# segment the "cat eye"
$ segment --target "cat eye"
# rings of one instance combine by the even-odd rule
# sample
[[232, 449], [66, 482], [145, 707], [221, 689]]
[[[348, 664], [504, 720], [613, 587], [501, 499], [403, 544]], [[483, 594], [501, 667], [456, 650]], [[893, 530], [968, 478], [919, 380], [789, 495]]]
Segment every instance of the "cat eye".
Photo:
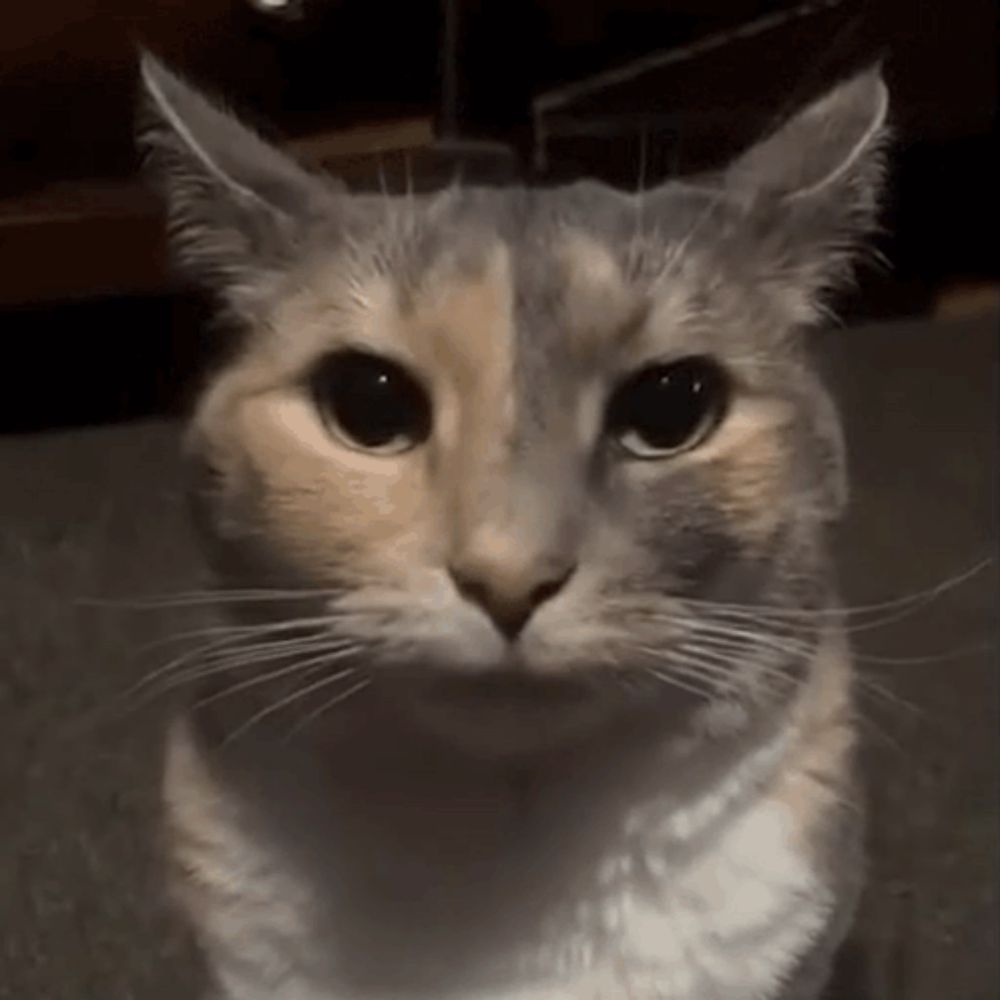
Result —
[[430, 401], [423, 387], [400, 365], [385, 358], [359, 351], [350, 350], [334, 354], [325, 359], [311, 376], [312, 390], [318, 406], [330, 430], [345, 444], [356, 449], [387, 455], [400, 454], [420, 444], [429, 437], [431, 421]]
[[707, 358], [689, 357], [672, 363], [651, 365], [636, 372], [619, 385], [609, 401], [606, 419], [607, 431], [629, 455], [644, 459], [662, 458], [699, 444], [715, 429], [724, 414], [729, 386], [725, 373], [719, 365]]

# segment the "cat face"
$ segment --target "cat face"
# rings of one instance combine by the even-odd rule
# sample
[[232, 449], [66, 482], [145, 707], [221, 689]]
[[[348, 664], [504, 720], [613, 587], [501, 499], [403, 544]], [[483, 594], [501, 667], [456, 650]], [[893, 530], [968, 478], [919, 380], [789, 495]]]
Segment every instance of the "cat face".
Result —
[[303, 172], [148, 59], [144, 65], [151, 125], [145, 138], [166, 179], [179, 260], [216, 291], [245, 334], [239, 351], [208, 387], [192, 422], [191, 447], [211, 478], [200, 494], [218, 564], [232, 587], [286, 585], [308, 589], [333, 632], [364, 646], [369, 667], [405, 675], [587, 681], [622, 674], [654, 678], [691, 697], [788, 692], [814, 637], [788, 630], [789, 612], [822, 605], [828, 583], [822, 530], [843, 504], [842, 446], [833, 407], [809, 365], [801, 330], [818, 318], [821, 293], [843, 276], [847, 245], [872, 224], [885, 99], [877, 74], [863, 74], [812, 106], [721, 174], [632, 197], [592, 183], [551, 190], [457, 188], [418, 198], [351, 196]]

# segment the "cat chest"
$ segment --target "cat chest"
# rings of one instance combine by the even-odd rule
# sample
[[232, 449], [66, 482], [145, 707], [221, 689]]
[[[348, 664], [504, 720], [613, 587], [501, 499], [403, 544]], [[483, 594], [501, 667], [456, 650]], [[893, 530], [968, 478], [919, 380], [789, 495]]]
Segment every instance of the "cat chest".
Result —
[[[414, 912], [406, 924], [388, 915], [383, 927], [371, 922], [362, 936], [367, 969], [390, 969], [397, 986], [411, 979], [424, 985], [413, 996], [453, 996], [458, 1000], [738, 1000], [771, 998], [826, 925], [833, 902], [831, 893], [793, 845], [791, 818], [780, 804], [765, 801], [745, 811], [703, 843], [677, 844], [666, 831], [650, 827], [627, 839], [592, 871], [578, 873], [579, 880], [537, 920], [519, 910], [516, 900], [507, 898], [502, 916], [479, 899], [451, 897], [451, 905], [465, 914], [459, 922], [436, 924]], [[272, 881], [273, 891], [257, 894], [252, 918], [244, 899], [239, 927], [227, 927], [224, 915], [210, 917], [203, 898], [197, 906], [214, 926], [211, 957], [234, 1000], [280, 996], [293, 1000], [382, 1000], [382, 989], [360, 989], [341, 978], [342, 938], [361, 943], [346, 911], [334, 922], [309, 920], [309, 892], [283, 878]], [[483, 928], [461, 927], [480, 913]], [[511, 872], [511, 882], [524, 887], [520, 874]]]
[[680, 864], [652, 835], [649, 847], [608, 860], [603, 889], [583, 910], [578, 939], [569, 943], [580, 969], [574, 986], [564, 994], [552, 994], [560, 1000], [746, 1000], [751, 997], [771, 998], [821, 934], [834, 907], [833, 893], [792, 844], [790, 817], [778, 803], [766, 802], [752, 808]]

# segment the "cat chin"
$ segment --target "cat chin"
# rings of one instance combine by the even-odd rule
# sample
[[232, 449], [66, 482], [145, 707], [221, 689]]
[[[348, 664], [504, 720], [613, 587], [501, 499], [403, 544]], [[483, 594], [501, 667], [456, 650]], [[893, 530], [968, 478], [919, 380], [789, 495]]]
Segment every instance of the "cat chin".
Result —
[[435, 672], [427, 675], [398, 678], [392, 685], [394, 703], [419, 728], [467, 753], [493, 757], [528, 755], [547, 751], [586, 738], [622, 714], [621, 698], [611, 697], [594, 685], [577, 680], [552, 680], [502, 672], [461, 676], [456, 673]]
[[470, 755], [500, 759], [544, 754], [586, 743], [625, 724], [655, 718], [658, 725], [679, 733], [693, 716], [697, 703], [655, 692], [653, 697], [637, 698], [633, 691], [619, 683], [601, 683], [601, 678], [578, 674], [559, 678], [506, 670], [466, 673], [429, 668], [423, 671], [408, 671], [378, 685], [410, 723], [432, 737]]
[[480, 705], [470, 708], [428, 700], [414, 701], [410, 709], [413, 722], [433, 736], [472, 756], [481, 756], [499, 759], [531, 756], [547, 753], [588, 738], [608, 722], [608, 713], [598, 706], [576, 706], [558, 711], [550, 708], [520, 710], [515, 714], [503, 707]]

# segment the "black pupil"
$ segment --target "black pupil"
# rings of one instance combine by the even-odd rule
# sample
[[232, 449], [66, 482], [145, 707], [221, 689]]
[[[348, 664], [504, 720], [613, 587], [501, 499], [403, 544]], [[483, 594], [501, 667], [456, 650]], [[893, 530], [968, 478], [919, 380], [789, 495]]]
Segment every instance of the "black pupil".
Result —
[[351, 351], [332, 356], [323, 363], [314, 380], [315, 391], [321, 408], [331, 416], [348, 436], [363, 447], [375, 448], [396, 442], [417, 443], [428, 436], [430, 421], [429, 403], [423, 390], [404, 369], [392, 362], [361, 352]]
[[689, 358], [671, 364], [655, 365], [641, 370], [626, 380], [614, 394], [609, 405], [608, 420], [609, 430], [620, 439], [631, 432], [648, 448], [659, 451], [669, 451], [682, 447], [703, 430], [712, 419], [718, 417], [723, 403], [724, 388], [722, 371], [712, 361], [700, 358]]

